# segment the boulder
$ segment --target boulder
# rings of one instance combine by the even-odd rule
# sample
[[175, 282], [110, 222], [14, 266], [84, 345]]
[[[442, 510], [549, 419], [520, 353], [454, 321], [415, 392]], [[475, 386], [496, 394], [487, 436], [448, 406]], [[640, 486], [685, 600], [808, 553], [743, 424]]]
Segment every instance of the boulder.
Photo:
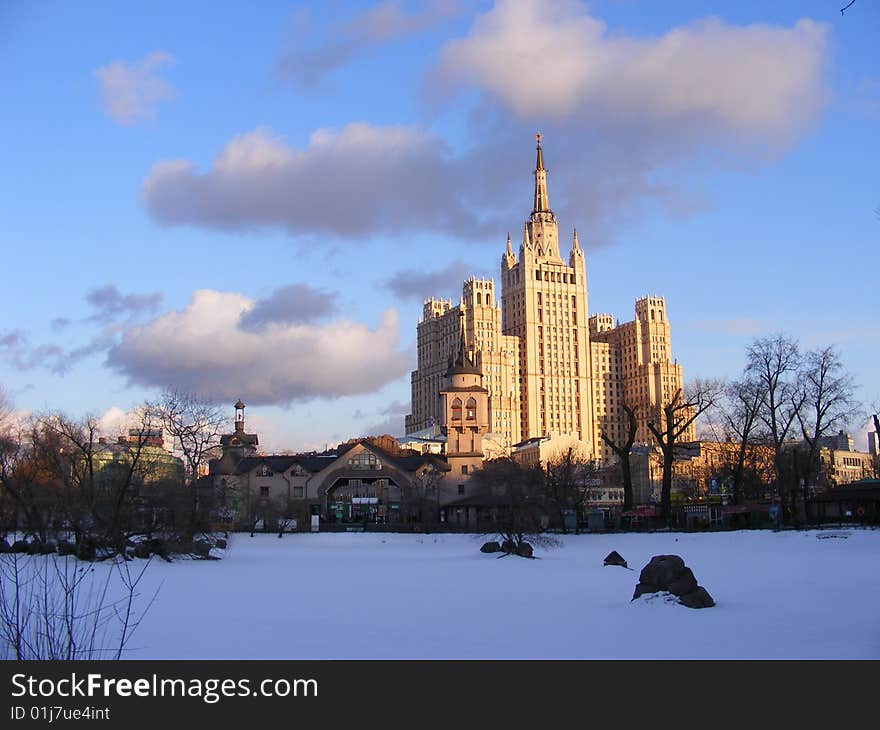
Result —
[[11, 553], [12, 549], [9, 543], [5, 538], [0, 541], [0, 554], [5, 553]]
[[681, 574], [676, 578], [668, 583], [667, 591], [679, 597], [694, 592], [698, 587], [697, 581], [690, 568], [685, 567]]
[[28, 545], [27, 552], [30, 555], [37, 555], [42, 554], [43, 548], [42, 543], [38, 540], [34, 540]]
[[632, 600], [634, 600], [647, 593], [653, 593], [662, 589], [654, 585], [639, 582], [636, 587], [634, 593]]
[[705, 588], [698, 586], [694, 591], [679, 597], [679, 602], [684, 605], [690, 608], [705, 608], [715, 606], [715, 602]]
[[533, 548], [530, 543], [526, 542], [521, 542], [517, 548], [516, 554], [522, 557], [529, 558], [533, 558]]
[[219, 549], [226, 550], [228, 544], [226, 539], [222, 538], [217, 538], [214, 546]]
[[28, 553], [28, 543], [24, 540], [16, 540], [13, 544], [11, 548], [11, 552], [16, 553]]
[[502, 548], [500, 544], [496, 541], [491, 541], [483, 544], [480, 549], [482, 553], [493, 553], [500, 552]]
[[59, 540], [57, 547], [57, 551], [60, 556], [65, 556], [74, 554], [75, 550], [73, 545], [69, 541], [65, 540]]
[[674, 555], [661, 555], [652, 557], [650, 561], [641, 571], [638, 582], [633, 595], [633, 600], [647, 593], [662, 592], [668, 592], [676, 596], [681, 604], [691, 608], [700, 608], [711, 607], [716, 604], [706, 590], [699, 585], [691, 569], [686, 566], [682, 558]]
[[616, 551], [612, 551], [604, 560], [604, 566], [615, 566], [628, 567], [626, 560]]
[[510, 540], [506, 540], [502, 543], [501, 550], [506, 553], [516, 553], [516, 547], [513, 541]]
[[94, 561], [96, 557], [97, 548], [96, 544], [93, 540], [87, 539], [79, 542], [76, 547], [76, 557], [81, 560], [90, 561]]
[[155, 538], [149, 540], [144, 543], [152, 554], [156, 554], [164, 559], [168, 559], [169, 548], [167, 543], [163, 539]]
[[133, 552], [134, 557], [142, 559], [148, 559], [150, 556], [150, 548], [149, 544], [145, 542], [142, 542], [135, 545]]
[[57, 547], [57, 543], [54, 541], [48, 541], [41, 544], [41, 554], [51, 554], [56, 552]]
[[666, 590], [665, 586], [676, 579], [685, 570], [685, 563], [681, 557], [673, 555], [661, 555], [652, 557], [650, 561], [643, 569], [640, 574], [639, 582], [651, 585], [662, 586], [661, 590]]

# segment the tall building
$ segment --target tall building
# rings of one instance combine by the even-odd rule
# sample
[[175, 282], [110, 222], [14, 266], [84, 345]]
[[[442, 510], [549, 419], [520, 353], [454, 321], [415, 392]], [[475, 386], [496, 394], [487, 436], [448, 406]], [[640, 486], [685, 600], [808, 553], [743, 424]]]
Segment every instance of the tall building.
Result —
[[[671, 400], [677, 390], [683, 388], [683, 368], [672, 359], [670, 329], [664, 297], [648, 296], [635, 300], [635, 320], [614, 326], [612, 314], [596, 314], [589, 321], [591, 347], [594, 366], [593, 398], [596, 415], [595, 432], [596, 454], [606, 459], [611, 457], [611, 450], [601, 438], [603, 432], [618, 444], [625, 439], [628, 422], [623, 408], [624, 404], [634, 409], [636, 420], [636, 443], [645, 444], [652, 442], [653, 437], [648, 427], [649, 422], [657, 419], [660, 407]], [[693, 424], [681, 441], [693, 441], [697, 438]]]
[[480, 369], [483, 376], [482, 385], [489, 393], [489, 430], [507, 449], [521, 440], [520, 421], [519, 351], [520, 343], [518, 337], [502, 335], [501, 309], [497, 302], [493, 281], [471, 277], [464, 284], [460, 303], [454, 307], [450, 300], [430, 299], [424, 303], [423, 315], [417, 329], [418, 368], [411, 376], [412, 399], [411, 412], [406, 418], [406, 434], [432, 431], [441, 421], [442, 409], [439, 394], [443, 386], [444, 374], [452, 361], [458, 355], [461, 330], [464, 329], [467, 354]]
[[568, 259], [561, 256], [558, 220], [551, 208], [541, 140], [538, 134], [532, 211], [525, 222], [517, 256], [508, 233], [506, 249], [501, 258], [501, 307], [491, 280], [470, 278], [465, 282], [460, 303], [454, 307], [450, 300], [427, 299], [418, 328], [418, 367], [412, 374], [412, 412], [405, 421], [408, 435], [433, 428], [442, 418], [443, 375], [457, 352], [459, 335], [463, 331], [465, 352], [482, 375], [489, 402], [489, 431], [485, 441], [513, 446], [525, 440], [560, 434], [576, 438], [588, 454], [610, 460], [612, 453], [602, 440], [603, 433], [618, 442], [625, 436], [624, 403], [637, 409], [637, 443], [648, 444], [653, 440], [647, 424], [682, 385], [682, 368], [671, 357], [670, 329], [663, 297], [649, 296], [635, 301], [635, 320], [620, 325], [607, 313], [589, 317], [585, 258], [574, 229]]
[[591, 445], [594, 437], [591, 391], [591, 371], [587, 311], [587, 290], [584, 258], [575, 230], [570, 254], [567, 262], [560, 257], [558, 222], [550, 206], [540, 136], [538, 135], [537, 155], [532, 213], [525, 223], [518, 258], [514, 255], [509, 238], [501, 263], [503, 315], [502, 324], [503, 334], [519, 339], [520, 426], [523, 439], [541, 436], [553, 432], [576, 435], [583, 442]]

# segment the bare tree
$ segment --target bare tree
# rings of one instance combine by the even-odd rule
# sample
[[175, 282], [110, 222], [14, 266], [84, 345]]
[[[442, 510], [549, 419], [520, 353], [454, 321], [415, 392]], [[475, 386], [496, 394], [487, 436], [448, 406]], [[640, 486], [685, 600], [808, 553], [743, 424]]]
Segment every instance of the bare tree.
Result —
[[736, 452], [731, 467], [732, 490], [735, 502], [743, 498], [743, 484], [749, 451], [755, 446], [757, 432], [760, 422], [759, 417], [765, 398], [765, 390], [761, 381], [753, 375], [748, 375], [741, 380], [735, 381], [727, 385], [719, 405], [719, 409], [723, 421], [725, 434], [728, 440], [737, 444]]
[[544, 475], [540, 466], [523, 467], [509, 459], [504, 458], [487, 462], [471, 476], [471, 482], [475, 487], [476, 493], [481, 495], [492, 508], [491, 532], [500, 538], [507, 554], [514, 554], [530, 557], [532, 545], [551, 546], [555, 544], [555, 540], [545, 534], [545, 521], [547, 516], [544, 491]]
[[[588, 482], [598, 475], [598, 467], [594, 461], [583, 457], [571, 447], [564, 453], [546, 461], [543, 465], [544, 486], [543, 490], [546, 507], [553, 515], [555, 523], [565, 534], [568, 530], [565, 518], [566, 512], [571, 511], [577, 518], [582, 514], [588, 500]], [[575, 521], [575, 532], [577, 532], [577, 521]]]
[[819, 453], [823, 438], [846, 425], [859, 414], [859, 405], [854, 398], [854, 382], [852, 376], [846, 372], [838, 352], [832, 346], [810, 352], [805, 356], [800, 376], [801, 400], [802, 406], [796, 413], [807, 450], [806, 472], [803, 476], [805, 501], [807, 496], [807, 486], [819, 475]]
[[149, 564], [149, 560], [133, 572], [128, 562], [121, 560], [106, 568], [104, 576], [70, 558], [26, 556], [14, 554], [0, 555], [0, 658], [23, 660], [69, 660], [120, 659], [134, 632], [157, 595], [145, 603], [139, 602], [139, 586]]
[[776, 490], [783, 507], [783, 518], [793, 516], [794, 487], [796, 483], [796, 472], [788, 468], [785, 444], [791, 433], [805, 396], [798, 382], [798, 375], [801, 365], [801, 358], [797, 342], [789, 337], [779, 334], [770, 337], [755, 339], [747, 349], [746, 376], [756, 380], [764, 395], [759, 414], [763, 439], [773, 448]]
[[723, 385], [720, 381], [698, 379], [689, 384], [684, 396], [681, 389], [677, 389], [671, 399], [660, 408], [657, 421], [649, 421], [648, 427], [656, 440], [663, 456], [663, 464], [661, 494], [661, 516], [668, 518], [670, 514], [672, 481], [676, 448], [696, 420], [717, 402], [723, 391]]
[[636, 439], [637, 430], [636, 407], [630, 405], [623, 401], [620, 406], [625, 416], [626, 429], [622, 439], [618, 441], [612, 440], [604, 431], [601, 435], [602, 440], [611, 448], [618, 458], [620, 467], [624, 493], [623, 510], [631, 510], [633, 505], [633, 488], [631, 464], [630, 458], [632, 449]]
[[228, 424], [228, 418], [218, 406], [194, 394], [172, 389], [164, 392], [157, 403], [151, 404], [151, 409], [156, 415], [165, 431], [171, 435], [174, 441], [174, 446], [180, 449], [186, 466], [188, 484], [192, 492], [192, 509], [189, 529], [191, 533], [197, 532], [201, 521], [198, 481], [203, 466], [211, 456]]

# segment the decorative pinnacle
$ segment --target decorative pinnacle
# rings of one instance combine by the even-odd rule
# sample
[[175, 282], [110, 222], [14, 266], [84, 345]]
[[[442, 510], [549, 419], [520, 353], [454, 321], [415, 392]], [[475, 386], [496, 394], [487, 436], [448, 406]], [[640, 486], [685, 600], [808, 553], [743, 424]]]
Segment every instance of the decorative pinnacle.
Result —
[[543, 155], [541, 143], [542, 137], [541, 133], [536, 133], [537, 147], [537, 151], [535, 173], [535, 190], [533, 212], [550, 212], [549, 200], [547, 192], [546, 179], [546, 172], [543, 161]]

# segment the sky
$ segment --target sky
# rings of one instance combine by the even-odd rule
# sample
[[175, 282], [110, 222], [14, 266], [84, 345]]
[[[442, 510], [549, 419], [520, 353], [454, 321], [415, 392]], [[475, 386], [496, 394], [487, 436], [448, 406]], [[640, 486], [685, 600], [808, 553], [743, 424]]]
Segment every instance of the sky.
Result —
[[535, 132], [542, 132], [550, 198], [564, 243], [575, 227], [586, 258], [590, 309], [629, 321], [637, 296], [665, 295], [675, 355], [687, 377], [737, 377], [751, 339], [783, 331], [807, 349], [835, 345], [866, 403], [879, 400], [876, 281], [880, 235], [878, 5], [859, 0], [842, 14], [840, 1], [762, 2], [511, 0], [495, 2], [262, 2], [252, 8], [229, 2], [36, 2], [0, 1], [0, 139], [0, 230], [6, 309], [0, 321], [0, 384], [19, 411], [119, 416], [170, 385], [191, 390], [224, 405], [243, 399], [249, 424], [267, 450], [310, 450], [366, 433], [402, 434], [422, 301], [429, 296], [460, 297], [462, 279], [471, 274], [498, 277], [508, 231], [517, 245], [531, 207]]

